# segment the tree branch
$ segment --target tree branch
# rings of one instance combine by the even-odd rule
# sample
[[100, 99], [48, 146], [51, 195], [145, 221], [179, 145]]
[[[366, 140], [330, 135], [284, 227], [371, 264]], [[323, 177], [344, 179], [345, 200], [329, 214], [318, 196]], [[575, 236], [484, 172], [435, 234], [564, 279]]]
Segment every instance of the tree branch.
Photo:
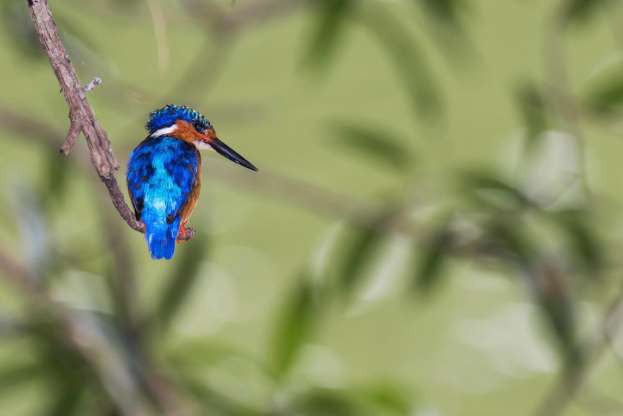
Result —
[[97, 120], [91, 107], [86, 98], [85, 93], [58, 32], [56, 24], [49, 8], [47, 0], [27, 0], [32, 20], [41, 45], [47, 56], [60, 85], [62, 93], [69, 108], [69, 114], [70, 124], [65, 141], [60, 152], [68, 156], [78, 137], [82, 132], [86, 139], [92, 164], [107, 189], [114, 205], [121, 216], [132, 229], [144, 233], [144, 225], [137, 220], [127, 204], [115, 178], [114, 174], [118, 169], [118, 163], [113, 154], [111, 144], [106, 133]]
[[606, 309], [599, 325], [594, 332], [584, 341], [583, 348], [585, 358], [583, 362], [576, 368], [562, 372], [540, 403], [535, 413], [536, 416], [551, 416], [562, 415], [574, 399], [579, 390], [583, 387], [591, 370], [604, 355], [610, 341], [618, 336], [623, 329], [623, 287], [619, 293]]

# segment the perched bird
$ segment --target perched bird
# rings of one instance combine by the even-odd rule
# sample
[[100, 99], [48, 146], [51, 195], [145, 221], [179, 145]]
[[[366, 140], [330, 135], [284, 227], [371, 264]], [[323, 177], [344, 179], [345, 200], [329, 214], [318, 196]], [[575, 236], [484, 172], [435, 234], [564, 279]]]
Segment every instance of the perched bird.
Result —
[[152, 112], [146, 125], [149, 134], [131, 153], [127, 171], [128, 189], [137, 220], [144, 222], [146, 241], [153, 259], [172, 259], [175, 249], [176, 241], [187, 240], [192, 230], [186, 226], [199, 197], [201, 182], [201, 157], [198, 149], [212, 149], [234, 162], [254, 171], [258, 171], [255, 166], [220, 140], [208, 119], [193, 109], [185, 106], [169, 105]]

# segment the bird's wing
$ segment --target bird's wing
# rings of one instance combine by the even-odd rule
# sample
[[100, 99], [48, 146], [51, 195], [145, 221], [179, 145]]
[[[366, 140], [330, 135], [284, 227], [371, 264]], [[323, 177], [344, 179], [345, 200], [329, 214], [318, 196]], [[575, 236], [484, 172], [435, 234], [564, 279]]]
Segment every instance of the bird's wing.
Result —
[[[167, 222], [171, 222], [181, 214], [184, 209], [189, 203], [199, 176], [200, 162], [199, 152], [193, 147], [177, 152], [175, 157], [173, 157], [164, 164], [167, 174], [166, 186], [171, 192], [167, 206]], [[184, 142], [184, 146], [188, 146]]]
[[140, 221], [144, 206], [145, 184], [153, 175], [156, 172], [152, 163], [153, 151], [152, 146], [148, 146], [147, 139], [137, 146], [130, 155], [127, 171], [127, 179], [128, 191], [134, 210], [136, 219]]
[[132, 153], [128, 167], [128, 188], [137, 219], [141, 219], [146, 208], [156, 211], [170, 223], [175, 219], [188, 201], [199, 172], [199, 158], [196, 149], [190, 145], [177, 140], [152, 142], [144, 142], [135, 149]]

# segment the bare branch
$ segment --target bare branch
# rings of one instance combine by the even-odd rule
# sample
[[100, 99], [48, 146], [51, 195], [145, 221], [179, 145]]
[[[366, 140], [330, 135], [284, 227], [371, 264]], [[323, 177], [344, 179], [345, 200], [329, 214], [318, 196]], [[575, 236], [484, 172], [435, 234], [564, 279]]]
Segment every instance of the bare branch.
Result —
[[118, 163], [113, 154], [111, 144], [106, 133], [97, 120], [91, 107], [86, 98], [85, 93], [91, 83], [84, 90], [81, 84], [64, 45], [61, 40], [47, 0], [28, 0], [30, 14], [41, 45], [48, 57], [70, 111], [70, 123], [69, 132], [60, 152], [64, 154], [69, 154], [79, 134], [83, 133], [87, 141], [91, 161], [100, 178], [107, 188], [112, 199], [113, 204], [121, 216], [132, 229], [144, 233], [144, 225], [137, 221], [129, 207], [128, 207], [115, 179], [114, 174], [118, 169]]

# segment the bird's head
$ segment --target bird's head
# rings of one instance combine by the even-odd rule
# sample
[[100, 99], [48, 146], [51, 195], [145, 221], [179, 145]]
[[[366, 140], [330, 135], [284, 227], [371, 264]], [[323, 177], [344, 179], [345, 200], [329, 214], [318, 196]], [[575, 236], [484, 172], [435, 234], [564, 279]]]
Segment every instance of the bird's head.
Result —
[[204, 116], [190, 107], [169, 104], [162, 108], [154, 111], [150, 115], [146, 127], [149, 133], [149, 137], [169, 136], [186, 142], [192, 144], [198, 149], [213, 149], [220, 154], [232, 161], [253, 171], [257, 171], [256, 167], [242, 156], [232, 149], [219, 139], [210, 121]]

